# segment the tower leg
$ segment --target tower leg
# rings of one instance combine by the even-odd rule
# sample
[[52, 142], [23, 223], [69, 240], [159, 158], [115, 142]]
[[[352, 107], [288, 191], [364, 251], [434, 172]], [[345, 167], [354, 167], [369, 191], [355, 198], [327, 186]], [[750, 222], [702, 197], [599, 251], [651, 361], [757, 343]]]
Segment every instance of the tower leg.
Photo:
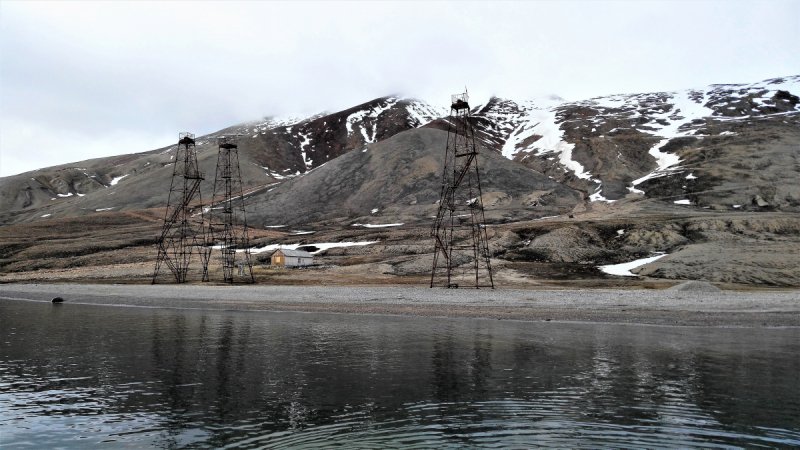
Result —
[[431, 236], [434, 237], [435, 245], [431, 278], [431, 287], [438, 286], [454, 288], [471, 286], [475, 288], [487, 287], [494, 288], [492, 272], [489, 254], [478, 163], [478, 155], [468, 101], [467, 93], [452, 97], [439, 206], [436, 218], [431, 228]]
[[[249, 272], [249, 282], [255, 282], [252, 270], [251, 256], [249, 246], [249, 236], [246, 219], [245, 202], [238, 155], [238, 145], [239, 135], [231, 135], [218, 137], [218, 156], [209, 228], [212, 243], [220, 246], [223, 270], [223, 281], [230, 283], [234, 283], [234, 277], [247, 277], [245, 270]], [[244, 257], [244, 261], [236, 262], [237, 253]]]
[[[161, 269], [164, 264], [169, 268], [176, 282], [181, 283], [186, 281], [192, 254], [200, 239], [205, 241], [205, 230], [202, 200], [200, 193], [200, 185], [204, 176], [199, 170], [196, 153], [194, 135], [190, 133], [180, 133], [178, 145], [173, 150], [173, 170], [162, 232], [157, 243], [158, 253], [153, 275], [152, 284], [156, 283]], [[200, 246], [200, 254], [204, 274], [208, 267]], [[195, 207], [199, 208], [199, 214], [193, 213]]]

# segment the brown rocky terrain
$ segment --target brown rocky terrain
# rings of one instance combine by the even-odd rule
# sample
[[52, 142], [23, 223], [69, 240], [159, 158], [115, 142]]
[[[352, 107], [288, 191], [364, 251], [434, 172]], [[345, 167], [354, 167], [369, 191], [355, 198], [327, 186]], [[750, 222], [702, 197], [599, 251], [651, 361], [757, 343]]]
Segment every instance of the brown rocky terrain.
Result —
[[[344, 223], [378, 224], [383, 223], [428, 223], [431, 215], [436, 215], [441, 187], [441, 177], [447, 133], [438, 130], [421, 129], [404, 132], [384, 141], [367, 146], [363, 150], [349, 153], [304, 176], [290, 180], [270, 190], [256, 193], [249, 197], [254, 224], [263, 226], [298, 225], [338, 219]], [[479, 158], [483, 181], [484, 204], [487, 208], [487, 220], [502, 222], [567, 213], [582, 202], [581, 194], [546, 177], [489, 151], [484, 151]]]
[[[717, 85], [679, 92], [612, 96], [572, 103], [555, 98], [520, 103], [496, 98], [473, 108], [473, 123], [480, 141], [483, 199], [497, 284], [511, 287], [573, 286], [668, 286], [680, 280], [703, 280], [730, 287], [800, 287], [800, 111], [797, 94], [800, 77], [787, 77], [746, 85]], [[261, 266], [270, 252], [258, 252], [257, 280], [270, 283], [425, 284], [434, 250], [428, 230], [439, 199], [447, 119], [436, 119], [442, 112], [421, 102], [385, 97], [336, 113], [301, 119], [263, 119], [198, 138], [198, 159], [207, 179], [202, 190], [208, 196], [216, 160], [215, 136], [240, 132], [240, 160], [253, 247], [301, 245], [348, 242], [376, 242], [366, 245], [319, 250], [316, 261], [326, 267], [312, 270], [278, 271]], [[174, 146], [142, 153], [97, 159], [0, 178], [0, 277], [0, 281], [104, 279], [117, 282], [147, 282], [151, 271], [171, 174]], [[598, 267], [659, 255], [666, 255], [632, 271], [639, 277], [608, 275]]]
[[[418, 101], [384, 97], [337, 113], [316, 115], [308, 118], [278, 119], [271, 118], [227, 128], [211, 134], [197, 137], [197, 154], [201, 171], [205, 173], [207, 187], [200, 190], [210, 196], [217, 159], [216, 136], [240, 133], [239, 156], [243, 184], [246, 190], [272, 186], [304, 173], [352, 150], [420, 126], [447, 112]], [[173, 166], [171, 162], [177, 146], [173, 145], [147, 152], [95, 159], [41, 169], [18, 175], [0, 178], [0, 224], [38, 220], [55, 216], [68, 217], [87, 215], [108, 211], [128, 211], [165, 206]]]
[[[800, 218], [793, 214], [770, 212], [755, 214], [681, 208], [632, 211], [614, 206], [608, 209], [546, 219], [495, 224], [487, 229], [496, 282], [499, 287], [531, 288], [596, 287], [667, 287], [682, 280], [710, 281], [726, 288], [769, 287], [800, 287]], [[282, 284], [397, 284], [428, 285], [433, 247], [427, 224], [410, 224], [394, 227], [368, 229], [343, 223], [321, 222], [302, 225], [304, 234], [297, 234], [291, 226], [282, 231], [252, 229], [256, 280], [261, 283]], [[81, 218], [59, 219], [46, 223], [0, 227], [1, 242], [0, 282], [37, 281], [91, 281], [150, 283], [156, 253], [155, 242], [160, 230], [159, 209], [138, 214], [113, 213]], [[266, 267], [272, 250], [260, 251], [281, 245], [316, 251], [315, 243], [374, 242], [368, 245], [332, 248], [315, 253], [319, 269], [275, 270]], [[640, 277], [621, 277], [603, 273], [598, 266], [625, 262], [650, 256], [655, 252], [664, 252], [669, 255], [632, 271]], [[212, 279], [222, 279], [216, 252], [211, 269]], [[199, 268], [196, 264], [192, 276], [199, 282]]]
[[[543, 99], [538, 102], [520, 102], [496, 98], [474, 109], [474, 124], [479, 139], [489, 148], [590, 196], [596, 194], [596, 200], [618, 200], [640, 192], [648, 198], [690, 199], [699, 205], [730, 209], [735, 205], [758, 205], [760, 197], [762, 205], [796, 212], [800, 204], [800, 186], [797, 169], [800, 159], [797, 143], [800, 139], [799, 101], [800, 77], [793, 76], [740, 85], [716, 85], [685, 91], [611, 96], [575, 102], [564, 102], [559, 99]], [[656, 152], [677, 156], [672, 165], [663, 165], [654, 154], [654, 148], [661, 143]], [[427, 126], [446, 130], [447, 122], [439, 120]]]

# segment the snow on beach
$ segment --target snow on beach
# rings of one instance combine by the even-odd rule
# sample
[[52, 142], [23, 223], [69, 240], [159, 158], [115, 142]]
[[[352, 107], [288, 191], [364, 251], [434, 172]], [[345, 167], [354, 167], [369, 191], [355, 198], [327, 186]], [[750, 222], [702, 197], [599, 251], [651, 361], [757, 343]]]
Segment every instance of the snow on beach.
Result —
[[659, 254], [651, 257], [640, 259], [625, 263], [610, 265], [599, 266], [598, 268], [605, 273], [620, 276], [639, 276], [629, 271], [631, 270], [655, 261], [667, 255], [665, 254]]

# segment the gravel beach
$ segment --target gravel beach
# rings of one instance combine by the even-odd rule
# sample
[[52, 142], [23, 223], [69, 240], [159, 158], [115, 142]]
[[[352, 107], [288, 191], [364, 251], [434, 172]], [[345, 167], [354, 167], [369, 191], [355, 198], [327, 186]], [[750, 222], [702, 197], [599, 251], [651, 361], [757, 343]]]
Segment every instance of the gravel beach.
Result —
[[800, 326], [800, 291], [759, 292], [654, 290], [522, 290], [506, 289], [484, 290], [451, 290], [408, 287], [278, 286], [134, 285], [79, 284], [0, 284], [0, 300], [23, 300], [49, 302], [57, 295], [66, 299], [64, 303], [190, 309], [269, 311], [287, 311], [485, 318], [534, 321], [555, 321], [700, 326]]

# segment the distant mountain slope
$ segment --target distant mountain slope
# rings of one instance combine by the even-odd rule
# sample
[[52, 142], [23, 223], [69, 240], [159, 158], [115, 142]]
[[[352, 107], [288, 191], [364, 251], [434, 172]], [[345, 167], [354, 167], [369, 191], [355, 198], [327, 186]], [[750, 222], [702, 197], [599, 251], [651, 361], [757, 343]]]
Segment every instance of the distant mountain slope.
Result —
[[287, 175], [295, 175], [306, 172], [350, 151], [371, 143], [381, 141], [403, 131], [419, 127], [448, 112], [442, 108], [435, 108], [422, 102], [385, 96], [337, 113], [315, 116], [298, 122], [270, 128], [266, 125], [257, 124], [233, 130], [244, 135], [242, 150], [247, 152], [255, 164], [260, 165], [270, 177], [280, 179]]
[[[800, 76], [771, 79], [754, 84], [716, 85], [683, 91], [609, 96], [582, 101], [558, 103], [556, 99], [518, 104], [497, 98], [477, 109], [475, 116], [489, 120], [478, 122], [487, 143], [503, 154], [572, 187], [587, 192], [593, 200], [616, 200], [637, 192], [660, 196], [688, 194], [720, 186], [732, 181], [743, 181], [734, 165], [748, 165], [740, 159], [752, 157], [755, 152], [785, 169], [790, 168], [797, 149], [797, 134], [800, 116]], [[798, 182], [797, 174], [777, 168], [777, 172], [769, 175], [780, 179], [779, 184]], [[782, 203], [787, 194], [796, 202], [798, 191], [790, 189], [773, 202]], [[705, 166], [713, 154], [715, 170]], [[719, 172], [725, 165], [720, 156], [727, 160], [728, 174]], [[740, 149], [723, 156], [724, 148]], [[684, 190], [674, 187], [686, 185], [686, 177], [692, 180]], [[751, 187], [765, 180], [759, 179], [746, 185]]]
[[[294, 225], [345, 218], [372, 224], [426, 220], [437, 211], [441, 185], [441, 177], [447, 133], [438, 130], [418, 129], [400, 133], [387, 140], [367, 146], [363, 151], [351, 152], [315, 169], [304, 176], [295, 178], [272, 189], [254, 194], [248, 198], [248, 222], [261, 226]], [[566, 213], [583, 201], [580, 193], [484, 148], [479, 158], [484, 201], [489, 221], [518, 220]]]
[[[520, 102], [497, 98], [473, 108], [474, 125], [481, 145], [583, 195], [588, 202], [658, 200], [672, 204], [727, 210], [761, 209], [800, 210], [800, 75], [747, 84], [721, 85], [663, 93], [616, 95], [572, 102], [553, 97]], [[240, 162], [245, 188], [266, 191], [345, 155], [419, 127], [447, 130], [446, 108], [392, 96], [379, 98], [339, 112], [302, 118], [270, 118], [231, 127], [197, 138], [199, 163], [207, 178], [202, 191], [210, 194], [216, 161], [215, 136], [241, 133]], [[42, 219], [165, 206], [175, 145], [147, 152], [103, 158], [46, 168], [0, 179], [0, 224]], [[400, 200], [387, 197], [387, 205]], [[361, 214], [360, 205], [351, 211]]]
[[[217, 149], [214, 143], [217, 136], [228, 134], [241, 134], [240, 159], [243, 181], [246, 188], [269, 185], [299, 175], [336, 157], [372, 142], [380, 141], [400, 132], [420, 126], [447, 112], [418, 101], [393, 97], [383, 97], [337, 113], [316, 115], [306, 118], [270, 118], [229, 128], [197, 138], [198, 160], [209, 184], [213, 183]], [[0, 219], [0, 224], [49, 217], [53, 215], [80, 215], [109, 210], [117, 211], [164, 206], [172, 171], [171, 162], [176, 145], [147, 152], [95, 159], [41, 169], [14, 176], [0, 178], [0, 213], [5, 213]]]
[[[757, 195], [773, 197], [773, 204], [795, 204], [798, 200], [798, 189], [778, 189], [774, 195], [755, 187], [771, 179], [773, 184], [799, 184], [796, 172], [797, 136], [800, 114], [800, 75], [747, 84], [717, 85], [681, 91], [644, 94], [616, 95], [575, 102], [566, 102], [556, 97], [518, 103], [496, 97], [472, 110], [478, 135], [485, 145], [558, 181], [588, 193], [592, 201], [621, 199], [631, 193], [643, 193], [648, 196], [681, 195], [693, 196], [697, 192], [739, 183], [751, 193], [748, 199], [731, 193], [728, 204], [750, 201]], [[764, 168], [777, 165], [767, 176], [744, 181], [741, 175], [742, 166]], [[754, 166], [744, 162], [757, 154], [762, 161]], [[427, 126], [445, 129], [447, 124], [440, 120]], [[727, 148], [736, 149], [728, 154]]]

